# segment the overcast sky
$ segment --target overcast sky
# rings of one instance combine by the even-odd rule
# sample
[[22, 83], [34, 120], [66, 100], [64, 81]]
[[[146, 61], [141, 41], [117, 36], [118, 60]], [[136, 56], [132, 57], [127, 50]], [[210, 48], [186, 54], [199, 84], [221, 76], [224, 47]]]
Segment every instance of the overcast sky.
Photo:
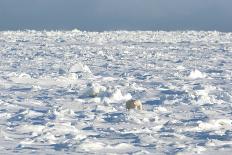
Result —
[[0, 0], [0, 30], [17, 30], [32, 29], [41, 30], [45, 29], [50, 30], [68, 30], [76, 28], [81, 30], [94, 31], [119, 30], [205, 30], [232, 31], [232, 0]]

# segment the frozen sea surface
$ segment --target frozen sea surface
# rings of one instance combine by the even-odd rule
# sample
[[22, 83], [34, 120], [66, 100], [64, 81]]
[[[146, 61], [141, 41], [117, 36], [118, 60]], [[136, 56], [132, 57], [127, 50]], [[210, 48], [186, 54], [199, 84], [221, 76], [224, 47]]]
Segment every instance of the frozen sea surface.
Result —
[[[134, 154], [138, 155], [149, 154], [176, 154], [181, 155], [188, 154], [230, 154], [232, 150], [232, 33], [187, 31], [181, 32], [129, 32], [125, 31], [107, 32], [84, 32], [77, 30], [71, 31], [0, 31], [0, 154], [81, 154]], [[140, 111], [132, 110], [126, 111], [124, 102], [132, 98], [139, 99], [143, 102], [144, 109]]]

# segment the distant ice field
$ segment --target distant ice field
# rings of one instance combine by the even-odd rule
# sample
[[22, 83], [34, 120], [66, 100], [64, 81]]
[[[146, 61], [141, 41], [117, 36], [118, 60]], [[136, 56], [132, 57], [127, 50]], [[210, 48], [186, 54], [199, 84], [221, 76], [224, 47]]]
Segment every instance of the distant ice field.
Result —
[[[232, 33], [224, 33], [213, 31], [206, 32], [202, 31], [184, 31], [166, 32], [138, 31], [86, 32], [77, 30], [69, 31], [33, 31], [0, 31], [0, 154], [50, 154], [130, 154], [141, 155], [146, 154], [159, 155], [220, 154], [229, 155], [232, 151]], [[143, 104], [143, 110], [134, 110], [126, 111], [125, 102], [131, 99], [140, 99]]]

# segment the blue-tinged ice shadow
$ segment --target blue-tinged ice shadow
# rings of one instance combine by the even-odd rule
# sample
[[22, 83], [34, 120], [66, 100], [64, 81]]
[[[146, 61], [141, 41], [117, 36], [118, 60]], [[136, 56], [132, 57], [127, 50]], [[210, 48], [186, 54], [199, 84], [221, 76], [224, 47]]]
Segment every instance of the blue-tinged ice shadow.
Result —
[[171, 90], [165, 90], [161, 91], [162, 94], [169, 95], [182, 95], [187, 93], [185, 91]]
[[84, 111], [76, 111], [75, 113], [75, 117], [79, 119], [81, 119], [88, 118], [88, 117], [87, 113], [86, 115]]
[[17, 114], [7, 120], [9, 122], [11, 122], [11, 125], [14, 125], [12, 126], [17, 125], [21, 123], [26, 121], [25, 116], [24, 115], [19, 113], [20, 114]]
[[189, 103], [189, 96], [187, 92], [178, 90], [163, 90], [160, 92], [164, 99], [165, 97], [165, 100], [174, 100], [178, 99], [183, 103]]
[[103, 115], [105, 116], [104, 120], [109, 123], [114, 123], [125, 122], [126, 118], [126, 114], [125, 114], [121, 112], [117, 112], [113, 113], [107, 113]]
[[218, 135], [213, 133], [209, 131], [195, 132], [186, 132], [185, 135], [189, 137], [193, 138], [197, 140], [212, 140], [227, 141], [231, 141], [232, 139], [232, 131], [227, 130], [225, 133], [226, 134]]
[[159, 99], [156, 99], [147, 101], [144, 103], [142, 104], [147, 105], [158, 106], [162, 104], [163, 104], [163, 103], [165, 99], [163, 98]]
[[203, 117], [199, 117], [188, 119], [184, 120], [186, 119], [180, 120], [180, 121], [186, 125], [190, 126], [194, 126], [198, 125], [199, 120], [200, 121], [204, 121], [202, 122], [208, 121], [209, 118], [206, 116], [201, 116]]
[[42, 90], [41, 93], [33, 97], [37, 100], [44, 101], [49, 101], [53, 99], [49, 94], [49, 91], [47, 90]]
[[64, 135], [66, 142], [62, 142], [50, 145], [54, 150], [59, 151], [65, 151], [66, 153], [70, 151], [72, 152], [75, 151], [77, 141], [76, 143], [76, 140], [74, 140], [75, 136], [76, 135], [70, 134], [64, 134]]
[[140, 80], [144, 80], [151, 79], [152, 78], [152, 74], [147, 74], [137, 73], [133, 76], [137, 78], [136, 79]]
[[107, 129], [101, 128], [97, 129], [101, 131], [101, 134], [94, 136], [96, 138], [101, 138], [112, 139], [116, 140], [117, 139], [119, 141], [125, 141], [129, 142], [134, 145], [137, 145], [135, 144], [140, 145], [141, 143], [141, 141], [138, 135], [139, 134], [133, 133], [124, 133], [113, 131], [108, 128]]
[[18, 151], [23, 150], [38, 150], [40, 149], [35, 147], [29, 146], [24, 146], [21, 144], [20, 144], [16, 146], [16, 150]]
[[37, 116], [39, 117], [31, 118], [30, 120], [33, 125], [46, 125], [47, 121], [45, 116]]
[[78, 92], [76, 91], [72, 91], [65, 89], [60, 89], [58, 90], [52, 95], [57, 96], [63, 97], [66, 96], [70, 96], [70, 97], [78, 95]]
[[218, 73], [219, 74], [223, 73], [223, 70], [219, 69], [209, 69], [205, 71], [207, 72], [205, 73], [210, 73], [208, 74], [214, 73]]
[[13, 86], [9, 88], [9, 91], [20, 92], [28, 92], [32, 90], [32, 87], [26, 87], [20, 86], [22, 87], [17, 86]]
[[127, 139], [131, 139], [131, 142], [129, 142], [135, 144], [133, 145], [137, 144], [139, 145], [140, 143], [141, 145], [141, 141], [139, 137], [139, 136], [133, 133], [123, 133], [125, 134], [120, 134], [119, 138], [124, 139], [122, 138]]
[[68, 143], [57, 143], [59, 144], [54, 144], [50, 145], [54, 150], [59, 151], [65, 151], [67, 153], [69, 151], [74, 150], [74, 146], [72, 144]]
[[48, 110], [34, 110], [34, 108], [32, 108], [31, 110], [30, 108], [30, 112], [32, 109], [32, 111], [41, 112], [42, 114], [41, 116], [33, 117], [26, 117], [26, 113], [25, 115], [24, 112], [26, 109], [20, 109], [11, 117], [6, 121], [11, 122], [10, 124], [11, 124], [10, 126], [12, 127], [17, 126], [23, 123], [24, 122], [25, 122], [35, 125], [44, 125], [46, 124], [48, 120], [54, 120], [55, 118], [56, 117], [52, 115], [54, 114], [49, 115], [47, 114]]
[[43, 101], [52, 100], [52, 97], [50, 97], [47, 95], [39, 95], [41, 96], [37, 96], [36, 99], [39, 100]]

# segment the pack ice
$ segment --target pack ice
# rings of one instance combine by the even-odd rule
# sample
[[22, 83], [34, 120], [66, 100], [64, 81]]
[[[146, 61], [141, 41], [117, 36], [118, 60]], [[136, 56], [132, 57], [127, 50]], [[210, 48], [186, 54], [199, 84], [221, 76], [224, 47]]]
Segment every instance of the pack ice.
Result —
[[[28, 30], [24, 31], [0, 31], [0, 38], [0, 154], [74, 154], [133, 154], [137, 155], [150, 154], [175, 154], [179, 155], [200, 154], [230, 154], [232, 150], [232, 41], [232, 33], [194, 31], [158, 32], [144, 31], [83, 32], [78, 30], [68, 31], [37, 31]], [[143, 104], [143, 111], [134, 110], [126, 111], [125, 102], [131, 99], [140, 99]]]

